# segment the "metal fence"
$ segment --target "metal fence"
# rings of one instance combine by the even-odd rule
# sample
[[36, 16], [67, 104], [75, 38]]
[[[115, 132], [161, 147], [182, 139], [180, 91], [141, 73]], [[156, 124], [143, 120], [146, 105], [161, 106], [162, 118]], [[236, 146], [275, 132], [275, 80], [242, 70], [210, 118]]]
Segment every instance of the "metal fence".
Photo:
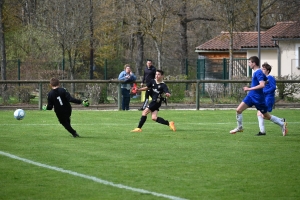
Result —
[[[204, 80], [215, 79], [219, 79], [228, 80], [229, 78], [229, 59], [223, 58], [225, 59], [198, 59], [197, 62], [197, 79]], [[231, 77], [246, 77], [252, 74], [251, 71], [248, 71], [248, 60], [246, 59], [233, 59], [232, 63], [233, 65], [231, 73]]]
[[[180, 104], [193, 109], [199, 110], [200, 104], [208, 104], [212, 105], [221, 104], [236, 104], [240, 102], [246, 94], [243, 90], [242, 87], [249, 84], [250, 80], [188, 80], [178, 81], [165, 81], [169, 87], [172, 97], [168, 99], [169, 104], [169, 108], [178, 108], [175, 106]], [[0, 81], [1, 86], [0, 107], [4, 108], [8, 106], [30, 106], [40, 110], [43, 104], [47, 103], [46, 95], [50, 89], [48, 80], [38, 80], [16, 81], [11, 80], [9, 81]], [[91, 107], [96, 109], [102, 105], [109, 105], [119, 110], [121, 109], [121, 97], [120, 86], [121, 82], [116, 80], [62, 80], [61, 83], [67, 88], [69, 88], [71, 84], [75, 84], [76, 88], [75, 93], [71, 95], [77, 98], [87, 98], [91, 100]], [[300, 80], [277, 80], [277, 85], [286, 85], [285, 88], [299, 88]], [[211, 84], [211, 87], [206, 90], [204, 95], [201, 90], [203, 84]], [[131, 103], [137, 102], [140, 107], [141, 103], [136, 96], [132, 96]], [[185, 88], [188, 84], [188, 89]], [[291, 96], [296, 95], [296, 93]]]
[[[49, 79], [49, 77], [54, 76], [62, 80], [84, 80], [88, 79], [105, 80], [116, 79], [126, 63], [131, 64], [134, 72], [138, 71], [139, 76], [138, 78], [140, 81], [143, 74], [143, 68], [136, 70], [134, 61], [129, 59], [117, 60], [110, 60], [104, 59], [99, 61], [92, 67], [93, 73], [93, 78], [90, 74], [91, 67], [89, 61], [79, 60], [71, 64], [73, 67], [72, 69], [70, 63], [64, 60], [54, 62], [32, 61], [11, 60], [7, 61], [6, 74], [6, 80], [40, 80]], [[204, 80], [211, 79], [223, 79], [225, 80], [229, 78], [229, 59], [186, 59], [180, 62], [174, 59], [164, 59], [164, 63], [161, 63], [166, 75], [171, 76], [185, 75], [187, 79], [191, 80], [196, 79]], [[232, 76], [247, 76], [252, 73], [247, 72], [247, 59], [234, 59], [233, 62]], [[182, 66], [184, 66], [184, 71], [182, 70]], [[154, 60], [154, 66], [156, 64]]]

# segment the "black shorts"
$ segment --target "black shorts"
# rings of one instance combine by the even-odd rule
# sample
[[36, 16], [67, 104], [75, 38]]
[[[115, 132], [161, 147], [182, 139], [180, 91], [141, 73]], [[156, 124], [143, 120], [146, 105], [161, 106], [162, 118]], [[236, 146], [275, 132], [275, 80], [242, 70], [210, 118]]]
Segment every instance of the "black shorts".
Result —
[[159, 109], [161, 106], [161, 102], [151, 101], [149, 105], [148, 106], [149, 110], [152, 112], [156, 111], [155, 110], [159, 111]]
[[63, 123], [69, 121], [70, 119], [71, 114], [69, 113], [56, 113], [56, 115], [60, 123]]

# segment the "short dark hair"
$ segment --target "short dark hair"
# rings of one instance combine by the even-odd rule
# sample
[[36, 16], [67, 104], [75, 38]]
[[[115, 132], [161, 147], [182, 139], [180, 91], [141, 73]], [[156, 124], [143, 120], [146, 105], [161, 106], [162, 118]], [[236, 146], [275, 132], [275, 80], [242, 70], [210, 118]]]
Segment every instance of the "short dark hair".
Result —
[[249, 61], [253, 62], [258, 66], [260, 66], [260, 62], [258, 57], [256, 56], [252, 56], [247, 60], [251, 60]]
[[59, 79], [58, 79], [54, 77], [53, 76], [50, 80], [50, 85], [54, 87], [59, 86]]
[[272, 66], [270, 66], [266, 61], [262, 66], [262, 68], [265, 68], [268, 72], [269, 74], [271, 72]]
[[148, 61], [152, 62], [152, 60], [151, 59], [147, 59], [147, 63]]
[[156, 70], [157, 73], [158, 71], [161, 75], [165, 75], [164, 74], [163, 70]]

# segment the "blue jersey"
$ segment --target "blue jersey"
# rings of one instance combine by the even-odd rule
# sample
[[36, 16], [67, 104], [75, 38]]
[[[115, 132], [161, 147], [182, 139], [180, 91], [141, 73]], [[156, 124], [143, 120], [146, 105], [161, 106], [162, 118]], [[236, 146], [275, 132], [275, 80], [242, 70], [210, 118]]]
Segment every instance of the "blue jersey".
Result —
[[264, 86], [263, 91], [265, 95], [266, 96], [270, 96], [274, 97], [275, 95], [276, 85], [276, 81], [274, 77], [270, 75], [267, 76], [268, 80], [266, 83], [265, 88]]
[[276, 85], [276, 81], [274, 77], [270, 75], [267, 76], [268, 80], [266, 83], [265, 88], [264, 86], [263, 90], [265, 97], [265, 102], [268, 108], [268, 112], [271, 112], [275, 102], [275, 95]]
[[[268, 80], [266, 76], [262, 71], [261, 69], [257, 69], [253, 74], [251, 85], [251, 87], [254, 87], [260, 84], [259, 82], [262, 81], [266, 81]], [[261, 89], [253, 90], [249, 91], [248, 95], [258, 99], [264, 98], [264, 95], [263, 88]]]
[[[249, 91], [248, 95], [244, 98], [243, 102], [249, 106], [250, 107], [252, 107], [253, 105], [258, 109], [256, 110], [260, 110], [261, 113], [266, 113], [267, 111], [267, 107], [265, 103], [265, 98], [263, 90], [263, 88], [261, 89], [253, 90]], [[253, 74], [251, 85], [251, 87], [254, 87], [260, 84], [259, 82], [262, 81], [267, 81], [267, 77], [266, 76], [262, 71], [261, 69], [257, 69]]]

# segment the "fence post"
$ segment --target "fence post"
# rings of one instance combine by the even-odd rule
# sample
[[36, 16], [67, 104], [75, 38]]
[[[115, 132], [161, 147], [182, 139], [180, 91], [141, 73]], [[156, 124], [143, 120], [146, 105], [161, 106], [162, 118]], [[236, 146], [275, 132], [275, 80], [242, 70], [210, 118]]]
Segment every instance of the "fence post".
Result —
[[38, 103], [39, 108], [38, 106], [39, 110], [42, 110], [42, 98], [43, 100], [42, 93], [42, 84], [43, 83], [39, 82], [39, 105]]
[[199, 99], [199, 80], [197, 80], [196, 85], [196, 110], [199, 110], [200, 106]]
[[121, 108], [121, 98], [122, 100], [121, 95], [121, 83], [118, 83], [118, 103], [117, 101], [118, 105], [118, 109], [120, 112]]

